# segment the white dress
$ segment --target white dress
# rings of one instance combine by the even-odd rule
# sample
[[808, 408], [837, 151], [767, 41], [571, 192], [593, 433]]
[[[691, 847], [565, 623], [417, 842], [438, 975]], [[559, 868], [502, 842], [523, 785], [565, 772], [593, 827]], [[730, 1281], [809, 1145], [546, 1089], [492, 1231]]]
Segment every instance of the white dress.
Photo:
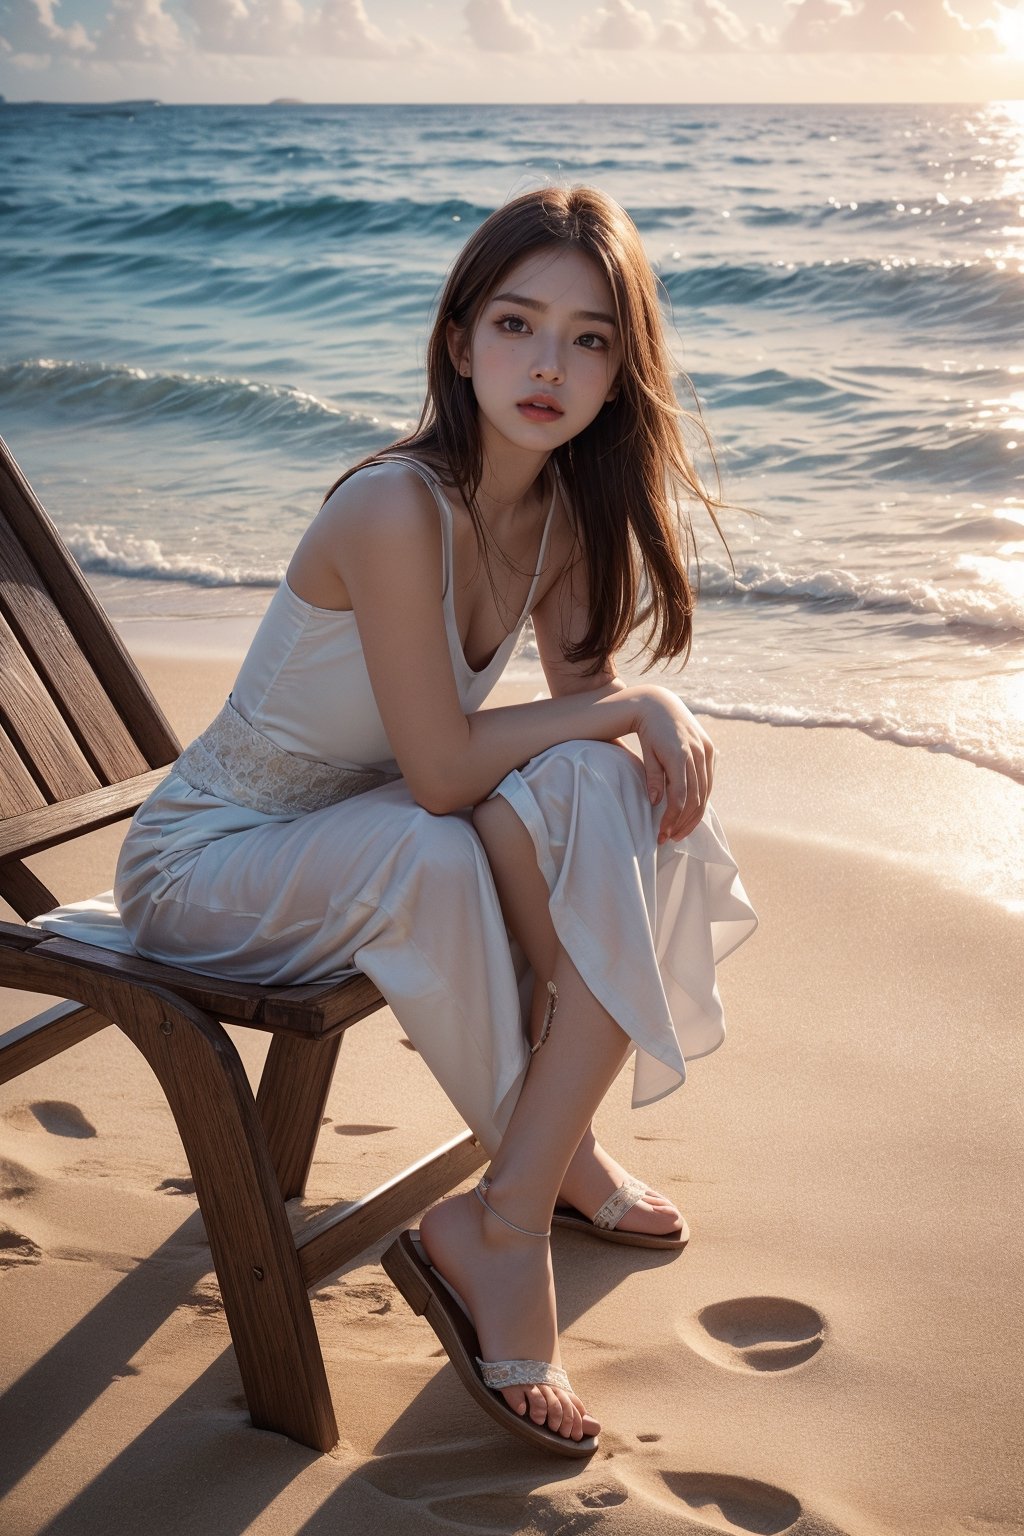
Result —
[[[275, 808], [274, 793], [238, 791], [239, 802], [212, 790], [194, 764], [226, 739], [210, 727], [134, 816], [119, 859], [114, 895], [119, 916], [93, 902], [37, 918], [40, 926], [205, 972], [269, 985], [298, 984], [359, 970], [378, 985], [412, 1042], [466, 1121], [492, 1154], [513, 1108], [528, 1060], [522, 962], [507, 934], [487, 859], [468, 813], [434, 816], [416, 804], [399, 774], [371, 691], [354, 614], [310, 606], [283, 583], [270, 604], [222, 714], [256, 751], [243, 754], [247, 763], [262, 757], [320, 788], [309, 800], [317, 809]], [[659, 813], [649, 804], [642, 767], [632, 755], [614, 744], [573, 741], [541, 753], [496, 786], [530, 833], [550, 894], [550, 910], [559, 939], [592, 992], [636, 1044], [633, 1105], [654, 1102], [684, 1081], [685, 1059], [712, 1052], [725, 1036], [714, 965], [757, 926], [720, 826], [710, 806], [699, 828], [679, 843], [656, 846]], [[482, 672], [471, 670], [461, 649], [454, 612], [451, 508], [433, 472], [405, 459], [430, 485], [440, 509], [443, 547], [442, 598], [452, 664], [463, 709], [477, 709], [499, 679], [530, 611], [548, 540], [554, 497], [544, 529], [538, 568], [520, 621]], [[333, 800], [332, 775], [357, 775], [347, 797]]]

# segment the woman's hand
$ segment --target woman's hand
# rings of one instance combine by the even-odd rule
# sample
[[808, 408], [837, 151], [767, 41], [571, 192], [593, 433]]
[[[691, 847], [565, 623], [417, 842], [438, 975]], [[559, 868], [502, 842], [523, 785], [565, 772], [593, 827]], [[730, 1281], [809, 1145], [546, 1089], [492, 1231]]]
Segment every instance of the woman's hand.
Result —
[[656, 806], [664, 799], [665, 805], [658, 832], [658, 842], [677, 841], [691, 833], [702, 819], [712, 786], [714, 750], [711, 740], [693, 715], [679, 699], [667, 689], [646, 686], [641, 690], [635, 730], [640, 742], [651, 803]]

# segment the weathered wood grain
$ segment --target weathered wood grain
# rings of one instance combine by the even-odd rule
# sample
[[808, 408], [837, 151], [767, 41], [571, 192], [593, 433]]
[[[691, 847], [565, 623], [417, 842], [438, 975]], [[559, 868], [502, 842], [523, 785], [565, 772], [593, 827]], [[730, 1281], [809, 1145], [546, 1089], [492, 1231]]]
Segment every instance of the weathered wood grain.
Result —
[[21, 757], [14, 743], [0, 724], [0, 816], [11, 816], [46, 805], [46, 799]]
[[282, 1196], [285, 1200], [303, 1195], [311, 1165], [342, 1038], [339, 1033], [327, 1039], [311, 1040], [274, 1034], [259, 1082], [257, 1104]]
[[384, 1236], [429, 1206], [485, 1164], [489, 1157], [469, 1130], [456, 1137], [353, 1204], [326, 1212], [299, 1233], [296, 1241], [304, 1281], [311, 1288]]
[[99, 786], [99, 779], [82, 752], [77, 741], [6, 620], [0, 614], [0, 711], [11, 734], [16, 736], [22, 754], [31, 766], [50, 799], [57, 800], [85, 794]]
[[120, 783], [95, 789], [90, 793], [52, 805], [7, 816], [0, 824], [0, 862], [13, 856], [25, 857], [131, 815], [166, 776], [167, 769], [161, 767]]
[[0, 508], [10, 533], [22, 544], [30, 561], [46, 575], [47, 586], [61, 615], [141, 750], [146, 762], [155, 767], [172, 762], [180, 750], [180, 744], [76, 565], [5, 442], [0, 437]]
[[0, 865], [0, 895], [24, 920], [29, 921], [58, 905], [56, 897], [34, 873], [19, 861], [13, 860]]
[[0, 1084], [8, 1081], [109, 1026], [111, 1021], [85, 1005], [64, 1001], [0, 1035]]
[[0, 538], [0, 609], [51, 694], [64, 718], [77, 733], [80, 745], [102, 782], [110, 783], [140, 774], [150, 766], [125, 725], [56, 606], [43, 577], [18, 540], [12, 536]]

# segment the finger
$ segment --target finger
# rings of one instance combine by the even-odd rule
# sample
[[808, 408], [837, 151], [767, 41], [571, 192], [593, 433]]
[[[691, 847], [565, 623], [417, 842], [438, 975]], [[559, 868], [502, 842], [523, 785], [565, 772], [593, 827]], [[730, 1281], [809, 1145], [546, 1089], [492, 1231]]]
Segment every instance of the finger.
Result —
[[707, 738], [705, 745], [705, 758], [707, 771], [708, 793], [709, 798], [712, 791], [717, 752], [710, 738]]
[[666, 840], [680, 840], [694, 830], [703, 817], [707, 794], [706, 776], [698, 771], [698, 763], [692, 762], [686, 781], [686, 792], [676, 804], [674, 816], [670, 819], [666, 817]]
[[692, 806], [697, 807], [698, 817], [702, 815], [709, 793], [709, 784], [707, 766], [704, 753], [698, 748], [693, 757], [692, 763], [691, 782], [691, 793], [688, 797], [687, 804], [688, 809]]
[[666, 802], [659, 829], [658, 842], [663, 843], [677, 835], [677, 829], [684, 816], [688, 795], [687, 777], [684, 775], [677, 779], [669, 779], [666, 788]]
[[694, 750], [689, 779], [689, 791], [684, 805], [681, 809], [678, 821], [672, 831], [672, 837], [683, 838], [693, 831], [703, 818], [711, 792], [714, 750], [709, 739], [705, 737], [700, 746]]
[[664, 797], [666, 789], [666, 782], [664, 773], [656, 762], [646, 767], [647, 792], [652, 807], [657, 806]]

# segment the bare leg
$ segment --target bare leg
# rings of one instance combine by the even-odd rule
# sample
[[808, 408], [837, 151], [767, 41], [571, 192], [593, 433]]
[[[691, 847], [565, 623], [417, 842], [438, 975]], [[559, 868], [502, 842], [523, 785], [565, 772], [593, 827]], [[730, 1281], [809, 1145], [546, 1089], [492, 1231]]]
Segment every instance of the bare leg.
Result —
[[[627, 1037], [588, 990], [564, 951], [557, 951], [551, 974], [558, 991], [557, 1025], [531, 1063], [513, 1115], [492, 1166], [487, 1201], [510, 1222], [532, 1234], [546, 1234], [559, 1188], [596, 1108], [620, 1068]], [[560, 1364], [550, 1246], [541, 1238], [512, 1231], [469, 1193], [444, 1202], [424, 1215], [420, 1233], [429, 1260], [466, 1302], [477, 1331], [483, 1359], [532, 1359]], [[559, 1433], [577, 1439], [596, 1432], [600, 1425], [586, 1414], [579, 1399], [549, 1386], [506, 1389], [504, 1396], [514, 1410]]]
[[[535, 994], [532, 1024], [534, 1041], [539, 1037], [547, 1002], [547, 979], [554, 981], [558, 997], [557, 1017], [547, 1040], [532, 1059], [517, 1105], [492, 1166], [487, 1201], [500, 1215], [528, 1233], [546, 1234], [558, 1194], [591, 1214], [622, 1181], [623, 1171], [594, 1141], [591, 1117], [626, 1058], [629, 1038], [592, 995], [559, 942], [549, 916], [547, 889], [536, 863], [532, 842], [508, 803], [495, 799], [478, 808], [473, 819], [486, 848], [505, 915], [540, 981]], [[512, 1231], [471, 1194], [447, 1200], [424, 1215], [420, 1232], [428, 1258], [464, 1301], [474, 1321], [483, 1359], [527, 1358], [561, 1364], [549, 1244], [543, 1238]], [[577, 1439], [600, 1428], [577, 1397], [546, 1386], [507, 1389], [503, 1394], [513, 1409], [559, 1433]], [[655, 1232], [675, 1230], [681, 1218], [670, 1202], [652, 1193], [637, 1209]]]
[[[547, 1003], [547, 979], [552, 977], [560, 946], [550, 917], [547, 885], [537, 865], [533, 843], [517, 815], [503, 798], [497, 797], [476, 807], [474, 823], [487, 852], [505, 919], [527, 957], [536, 980], [531, 1017], [531, 1041], [538, 1040]], [[626, 1171], [595, 1139], [592, 1127], [588, 1126], [571, 1160], [560, 1190], [560, 1199], [591, 1217], [625, 1179]], [[664, 1196], [649, 1189], [644, 1198], [618, 1223], [623, 1230], [662, 1235], [681, 1229], [681, 1212]]]

